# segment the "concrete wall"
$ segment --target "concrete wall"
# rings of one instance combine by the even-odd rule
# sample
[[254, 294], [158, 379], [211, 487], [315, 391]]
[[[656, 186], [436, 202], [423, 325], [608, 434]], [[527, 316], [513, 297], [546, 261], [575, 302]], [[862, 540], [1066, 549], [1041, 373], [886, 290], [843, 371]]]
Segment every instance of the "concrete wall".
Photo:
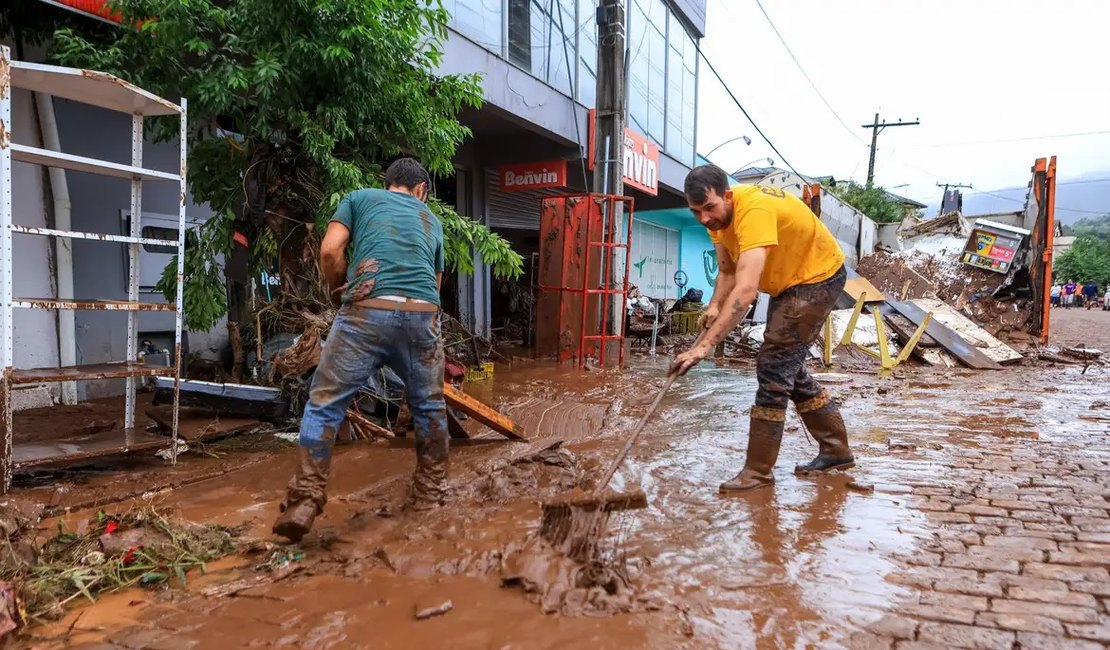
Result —
[[[713, 252], [713, 245], [705, 228], [699, 225], [684, 227], [681, 232], [680, 249], [680, 268], [687, 273], [688, 281], [687, 289], [700, 289], [703, 293], [703, 302], [708, 303], [713, 291], [713, 282], [707, 274], [705, 266], [705, 254]], [[712, 274], [715, 280], [715, 270]]]
[[876, 224], [877, 229], [876, 248], [883, 248], [892, 251], [896, 251], [900, 249], [897, 234], [900, 223], [885, 223], [881, 224]]

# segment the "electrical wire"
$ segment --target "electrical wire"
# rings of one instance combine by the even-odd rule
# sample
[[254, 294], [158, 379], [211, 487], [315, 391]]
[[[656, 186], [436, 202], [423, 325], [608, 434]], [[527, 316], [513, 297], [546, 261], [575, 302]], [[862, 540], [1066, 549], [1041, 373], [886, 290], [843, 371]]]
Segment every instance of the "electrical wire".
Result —
[[[1018, 199], [989, 191], [981, 190], [978, 190], [967, 193], [967, 195], [985, 195], [1004, 200], [1022, 204], [1027, 202], [1023, 199]], [[1070, 208], [1055, 206], [1056, 211], [1070, 212], [1075, 213], [1101, 215], [1110, 214], [1110, 209], [1101, 211]]]
[[777, 155], [779, 160], [797, 175], [802, 176], [789, 162], [749, 114], [715, 67], [702, 50], [698, 39], [693, 40], [696, 51], [733, 101], [760, 136]]
[[949, 148], [987, 144], [992, 144], [1057, 139], [1110, 134], [1110, 130], [1102, 130], [1098, 131], [1093, 131], [1022, 137], [947, 143], [926, 144], [914, 145], [907, 145], [903, 148]]
[[[869, 146], [867, 142], [851, 127], [844, 120], [828, 101], [804, 68], [789, 46], [763, 6], [760, 0], [754, 0], [780, 42], [803, 76], [826, 107], [850, 135], [862, 145]], [[731, 14], [731, 9], [727, 3], [722, 4]]]

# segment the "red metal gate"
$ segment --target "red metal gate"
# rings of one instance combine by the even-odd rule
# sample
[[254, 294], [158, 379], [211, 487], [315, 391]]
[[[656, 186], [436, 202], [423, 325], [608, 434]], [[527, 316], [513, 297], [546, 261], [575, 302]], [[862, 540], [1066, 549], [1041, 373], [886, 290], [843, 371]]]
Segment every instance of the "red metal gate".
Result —
[[[587, 357], [594, 356], [603, 366], [613, 355], [609, 348], [616, 344], [618, 365], [623, 362], [625, 319], [633, 209], [633, 198], [599, 194], [574, 194], [543, 199], [540, 228], [539, 274], [537, 284], [535, 350], [537, 357], [555, 357], [560, 363], [575, 358], [584, 367]], [[623, 277], [617, 278], [616, 255], [623, 255]]]

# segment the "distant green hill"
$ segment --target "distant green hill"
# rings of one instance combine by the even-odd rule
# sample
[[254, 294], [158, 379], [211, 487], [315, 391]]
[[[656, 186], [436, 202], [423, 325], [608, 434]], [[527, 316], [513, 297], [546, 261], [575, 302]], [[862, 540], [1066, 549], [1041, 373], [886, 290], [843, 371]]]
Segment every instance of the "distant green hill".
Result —
[[1064, 228], [1066, 235], [1081, 236], [1088, 236], [1103, 240], [1110, 239], [1110, 215], [1083, 218]]

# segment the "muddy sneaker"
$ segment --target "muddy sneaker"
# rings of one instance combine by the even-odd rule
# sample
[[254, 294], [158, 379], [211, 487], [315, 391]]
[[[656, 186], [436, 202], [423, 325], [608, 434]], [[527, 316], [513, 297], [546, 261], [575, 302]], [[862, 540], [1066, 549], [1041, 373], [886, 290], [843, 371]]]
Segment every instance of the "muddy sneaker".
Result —
[[282, 511], [272, 527], [272, 533], [284, 537], [295, 543], [300, 542], [309, 532], [318, 513], [318, 508], [312, 500], [303, 500], [293, 504], [292, 506], [288, 506], [283, 502]]

